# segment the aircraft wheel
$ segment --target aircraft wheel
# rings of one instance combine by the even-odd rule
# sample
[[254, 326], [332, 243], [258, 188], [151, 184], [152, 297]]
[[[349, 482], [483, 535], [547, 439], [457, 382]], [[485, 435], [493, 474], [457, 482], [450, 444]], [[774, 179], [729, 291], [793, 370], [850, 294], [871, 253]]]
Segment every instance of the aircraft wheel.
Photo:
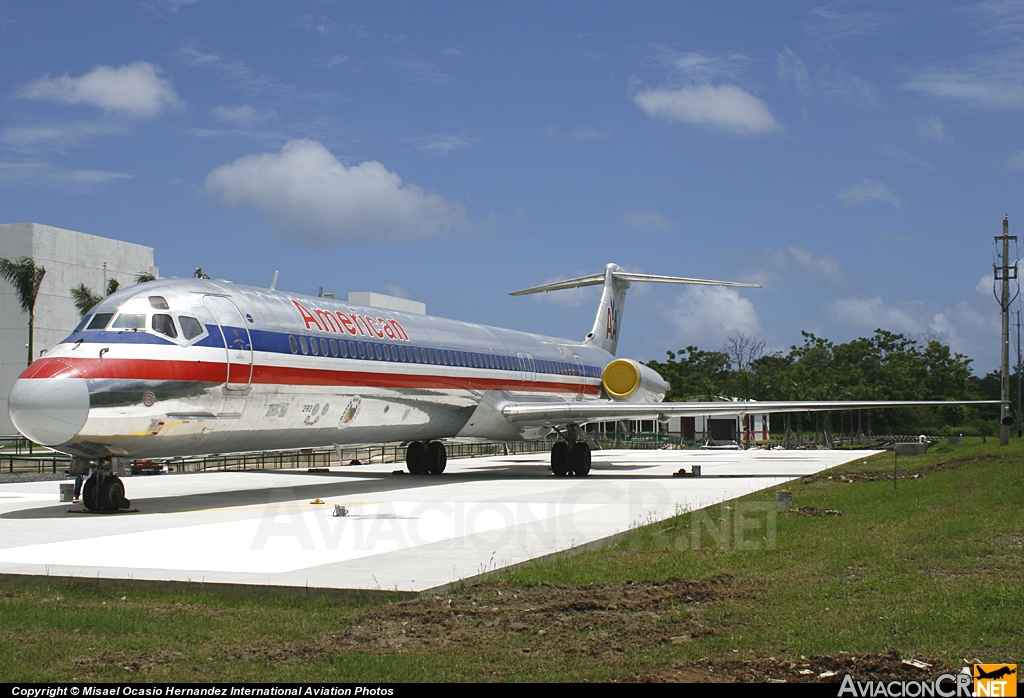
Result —
[[100, 510], [107, 511], [116, 511], [119, 509], [126, 509], [130, 506], [130, 502], [124, 496], [125, 492], [123, 483], [117, 476], [108, 476], [98, 483], [98, 495]]
[[421, 442], [417, 441], [409, 444], [407, 448], [406, 459], [407, 470], [410, 474], [419, 475], [424, 474], [425, 470], [425, 464], [427, 453], [427, 447]]
[[583, 477], [589, 474], [591, 467], [591, 450], [589, 444], [582, 442], [578, 442], [572, 447], [571, 454], [571, 465], [572, 473], [578, 477]]
[[444, 444], [435, 440], [427, 446], [426, 453], [426, 471], [432, 475], [438, 475], [442, 474], [446, 466], [447, 456]]
[[559, 441], [552, 445], [551, 454], [551, 467], [554, 474], [559, 477], [564, 477], [570, 473], [570, 454], [568, 444], [562, 441]]
[[98, 485], [97, 478], [93, 476], [89, 476], [85, 481], [83, 485], [82, 496], [82, 502], [86, 509], [93, 511], [97, 511], [101, 510], [98, 497]]

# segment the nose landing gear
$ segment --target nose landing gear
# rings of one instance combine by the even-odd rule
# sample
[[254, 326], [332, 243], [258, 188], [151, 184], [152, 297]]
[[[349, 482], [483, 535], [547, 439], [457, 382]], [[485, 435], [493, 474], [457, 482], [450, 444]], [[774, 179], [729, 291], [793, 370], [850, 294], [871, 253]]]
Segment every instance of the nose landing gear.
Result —
[[82, 494], [82, 501], [86, 509], [97, 512], [112, 512], [129, 509], [131, 505], [130, 500], [125, 498], [125, 489], [122, 480], [114, 474], [113, 458], [106, 458], [95, 461], [73, 458], [71, 469], [72, 474], [83, 474], [90, 473], [88, 479], [84, 482]]

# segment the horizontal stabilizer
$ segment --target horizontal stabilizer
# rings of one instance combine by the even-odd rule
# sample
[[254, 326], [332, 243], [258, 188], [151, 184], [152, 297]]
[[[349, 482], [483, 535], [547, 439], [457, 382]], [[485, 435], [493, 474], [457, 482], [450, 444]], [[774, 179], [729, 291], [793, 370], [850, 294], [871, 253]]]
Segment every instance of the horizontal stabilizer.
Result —
[[[620, 281], [631, 282], [649, 282], [737, 287], [754, 288], [761, 288], [758, 284], [659, 275], [636, 273], [617, 270], [612, 272], [613, 278]], [[509, 295], [517, 296], [559, 290], [578, 288], [586, 286], [599, 285], [605, 283], [605, 274], [596, 274], [583, 277], [555, 282], [510, 293]]]

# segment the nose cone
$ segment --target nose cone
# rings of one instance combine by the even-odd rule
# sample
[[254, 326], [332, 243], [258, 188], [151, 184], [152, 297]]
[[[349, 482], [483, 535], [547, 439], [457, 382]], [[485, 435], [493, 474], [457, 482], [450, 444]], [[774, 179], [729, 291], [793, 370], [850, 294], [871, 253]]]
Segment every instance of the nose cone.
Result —
[[[68, 442], [78, 434], [88, 418], [90, 403], [88, 388], [82, 374], [66, 364], [64, 369], [49, 377], [18, 378], [12, 387], [9, 398], [9, 410], [13, 424], [26, 437], [38, 443], [49, 446], [57, 446]], [[24, 373], [31, 374], [31, 368]]]

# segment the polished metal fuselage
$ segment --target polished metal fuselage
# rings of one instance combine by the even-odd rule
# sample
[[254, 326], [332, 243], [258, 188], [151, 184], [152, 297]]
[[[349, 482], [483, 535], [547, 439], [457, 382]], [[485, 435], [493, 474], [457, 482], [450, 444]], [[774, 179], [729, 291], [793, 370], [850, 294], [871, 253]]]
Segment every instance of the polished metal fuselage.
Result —
[[[614, 356], [588, 344], [481, 325], [215, 281], [186, 279], [156, 281], [133, 286], [102, 301], [86, 318], [87, 323], [101, 313], [113, 314], [106, 329], [79, 329], [26, 370], [18, 382], [48, 380], [83, 381], [89, 394], [80, 429], [74, 411], [67, 407], [69, 427], [52, 430], [51, 446], [78, 456], [153, 458], [364, 443], [446, 439], [516, 440], [541, 437], [550, 429], [513, 427], [500, 413], [505, 402], [594, 400], [600, 396], [601, 370]], [[176, 338], [154, 331], [154, 315], [171, 315]], [[182, 317], [198, 319], [203, 334], [185, 340]], [[32, 439], [33, 424], [12, 405], [12, 420]], [[122, 313], [132, 321], [115, 328]]]

